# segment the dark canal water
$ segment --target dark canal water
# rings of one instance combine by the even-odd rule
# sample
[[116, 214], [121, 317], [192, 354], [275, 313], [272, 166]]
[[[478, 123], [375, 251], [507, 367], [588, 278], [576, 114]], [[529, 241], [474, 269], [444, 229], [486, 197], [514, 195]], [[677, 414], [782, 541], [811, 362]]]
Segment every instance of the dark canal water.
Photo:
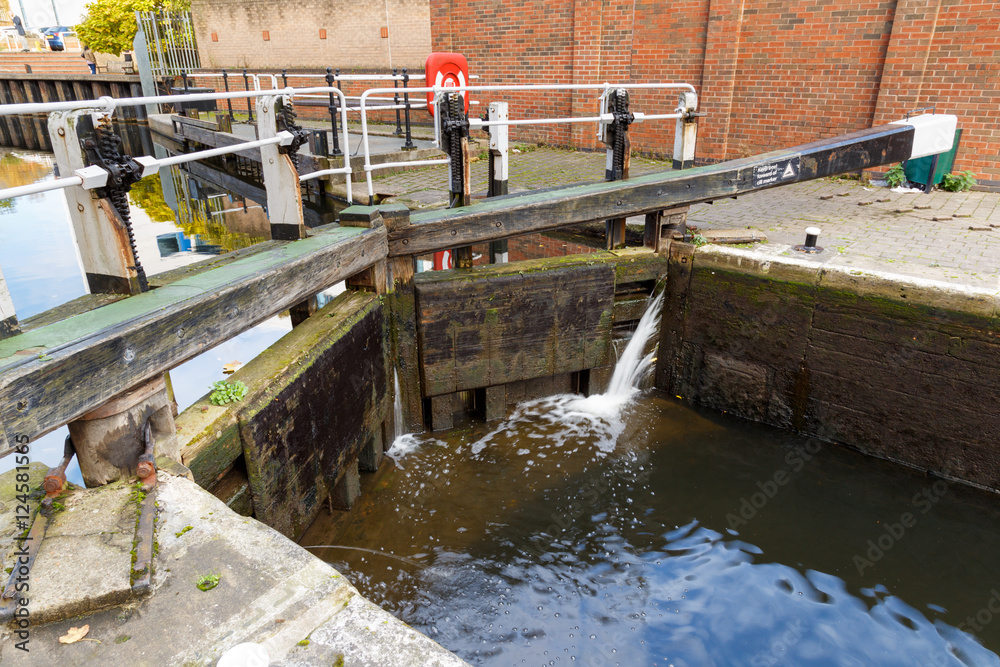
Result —
[[1000, 644], [1000, 540], [996, 497], [872, 459], [841, 448], [692, 407], [657, 390], [640, 394], [623, 406], [561, 395], [525, 404], [496, 429], [474, 424], [442, 435], [409, 437], [393, 449], [395, 462], [367, 481], [359, 504], [336, 524], [322, 516], [300, 543], [337, 547], [311, 549], [343, 571], [367, 597], [476, 665], [998, 665]]

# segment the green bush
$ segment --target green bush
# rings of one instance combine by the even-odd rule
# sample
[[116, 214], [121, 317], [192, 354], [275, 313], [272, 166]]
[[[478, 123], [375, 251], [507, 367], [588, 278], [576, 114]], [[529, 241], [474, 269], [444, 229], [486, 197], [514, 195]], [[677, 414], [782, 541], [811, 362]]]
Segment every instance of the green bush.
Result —
[[897, 164], [888, 170], [885, 180], [890, 188], [895, 188], [901, 186], [906, 181], [902, 164]]
[[248, 391], [246, 385], [238, 380], [230, 382], [222, 381], [218, 381], [211, 385], [212, 392], [209, 399], [212, 404], [220, 406], [225, 405], [229, 403], [238, 402], [244, 398]]
[[963, 192], [971, 189], [977, 183], [974, 172], [967, 170], [958, 174], [950, 174], [944, 175], [943, 179], [940, 185], [941, 189], [952, 192]]

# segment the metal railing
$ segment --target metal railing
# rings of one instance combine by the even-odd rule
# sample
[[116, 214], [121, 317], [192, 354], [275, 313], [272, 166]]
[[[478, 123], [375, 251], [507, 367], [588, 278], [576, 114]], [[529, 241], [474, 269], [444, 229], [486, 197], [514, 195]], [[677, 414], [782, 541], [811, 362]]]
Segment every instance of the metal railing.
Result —
[[138, 28], [144, 35], [153, 76], [174, 76], [185, 70], [198, 69], [200, 65], [192, 19], [190, 12], [168, 12], [136, 11], [135, 14]]
[[[463, 86], [436, 86], [407, 89], [409, 93], [433, 93], [435, 106], [443, 93], [538, 91], [571, 91], [602, 90], [598, 98], [599, 112], [597, 116], [553, 118], [508, 119], [493, 121], [487, 121], [469, 116], [470, 130], [499, 125], [507, 126], [561, 124], [592, 122], [597, 124], [597, 134], [601, 135], [602, 125], [612, 122], [615, 116], [607, 111], [607, 98], [612, 91], [622, 89], [631, 90], [679, 90], [693, 95], [697, 92], [691, 84], [681, 83], [605, 84], [526, 84]], [[450, 159], [417, 160], [371, 164], [367, 124], [367, 102], [371, 96], [392, 93], [394, 88], [376, 88], [364, 91], [360, 97], [364, 165], [369, 201], [373, 201], [374, 191], [371, 173], [376, 170], [389, 169], [418, 165], [426, 166], [450, 163]], [[649, 120], [682, 119], [687, 118], [693, 110], [677, 108], [672, 114], [647, 114], [633, 111], [634, 123]], [[442, 135], [440, 114], [434, 114], [434, 146], [440, 148]], [[385, 108], [379, 105], [378, 110]]]
[[[218, 99], [233, 99], [272, 96], [292, 99], [297, 95], [321, 93], [339, 98], [341, 113], [342, 141], [347, 142], [346, 99], [338, 88], [316, 87], [311, 88], [202, 93], [179, 95], [121, 98], [102, 97], [95, 100], [0, 105], [0, 116], [86, 110], [90, 109], [111, 116], [117, 108], [182, 101], [194, 102]], [[153, 173], [160, 168], [243, 151], [269, 145], [289, 145], [293, 136], [287, 132], [280, 132], [274, 137], [158, 159], [151, 156], [133, 156], [143, 167], [143, 176]], [[19, 196], [72, 187], [88, 189], [103, 187], [108, 178], [108, 173], [99, 167], [89, 167], [77, 171], [71, 176], [36, 184], [0, 189], [0, 201]], [[343, 155], [343, 166], [299, 175], [299, 181], [303, 182], [327, 175], [344, 174], [348, 202], [352, 200], [351, 168], [349, 155]], [[265, 181], [265, 190], [269, 187]]]

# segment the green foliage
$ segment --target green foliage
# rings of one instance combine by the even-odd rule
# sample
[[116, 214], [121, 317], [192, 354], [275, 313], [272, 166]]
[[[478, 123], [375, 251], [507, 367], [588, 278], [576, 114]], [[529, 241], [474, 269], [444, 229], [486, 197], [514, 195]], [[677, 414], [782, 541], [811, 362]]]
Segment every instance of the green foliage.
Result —
[[146, 213], [152, 222], [174, 222], [175, 218], [174, 211], [166, 204], [161, 180], [158, 174], [153, 174], [140, 180], [133, 185], [129, 193], [129, 199]]
[[219, 583], [220, 579], [220, 575], [216, 574], [211, 575], [206, 575], [200, 578], [196, 585], [201, 591], [207, 591], [216, 587]]
[[948, 174], [944, 176], [940, 186], [944, 190], [954, 192], [963, 192], [969, 190], [978, 183], [974, 177], [975, 173], [967, 170], [958, 174]]
[[695, 233], [691, 238], [691, 243], [698, 247], [705, 245], [709, 243], [708, 239], [700, 233]]
[[890, 188], [895, 188], [900, 186], [906, 181], [902, 164], [897, 164], [888, 170], [885, 180]]
[[238, 402], [244, 398], [248, 391], [246, 385], [238, 380], [230, 382], [222, 381], [215, 382], [210, 388], [213, 390], [209, 398], [211, 403], [219, 406], [234, 402]]
[[182, 11], [190, 8], [190, 0], [95, 0], [84, 7], [87, 13], [82, 22], [76, 26], [76, 31], [81, 43], [86, 44], [94, 51], [117, 56], [132, 49], [132, 44], [137, 28], [134, 11]]

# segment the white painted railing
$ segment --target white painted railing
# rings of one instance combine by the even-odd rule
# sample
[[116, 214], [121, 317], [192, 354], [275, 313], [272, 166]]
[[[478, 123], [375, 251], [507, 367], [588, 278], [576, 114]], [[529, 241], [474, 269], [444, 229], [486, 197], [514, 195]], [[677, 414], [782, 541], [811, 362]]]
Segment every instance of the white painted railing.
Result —
[[[612, 91], [621, 89], [632, 90], [678, 90], [689, 96], [689, 104], [677, 107], [672, 113], [652, 114], [633, 112], [634, 122], [671, 119], [682, 121], [690, 116], [696, 109], [696, 90], [691, 84], [680, 83], [605, 84], [530, 84], [458, 86], [453, 87], [437, 86], [406, 89], [408, 94], [420, 94], [433, 93], [435, 106], [444, 93], [540, 91], [574, 91], [601, 90], [601, 95], [597, 98], [599, 113], [595, 116], [547, 118], [505, 119], [491, 121], [469, 116], [470, 129], [479, 129], [492, 126], [516, 126], [581, 123], [598, 123], [598, 136], [602, 135], [602, 126], [613, 122], [615, 116], [607, 110], [607, 98]], [[419, 160], [371, 164], [367, 124], [367, 110], [385, 110], [385, 106], [367, 107], [368, 99], [382, 99], [372, 96], [392, 93], [396, 88], [375, 88], [364, 91], [360, 97], [364, 165], [369, 201], [373, 201], [374, 193], [372, 171], [419, 165], [424, 166], [450, 163], [450, 159]], [[434, 147], [441, 148], [440, 114], [434, 114]]]

